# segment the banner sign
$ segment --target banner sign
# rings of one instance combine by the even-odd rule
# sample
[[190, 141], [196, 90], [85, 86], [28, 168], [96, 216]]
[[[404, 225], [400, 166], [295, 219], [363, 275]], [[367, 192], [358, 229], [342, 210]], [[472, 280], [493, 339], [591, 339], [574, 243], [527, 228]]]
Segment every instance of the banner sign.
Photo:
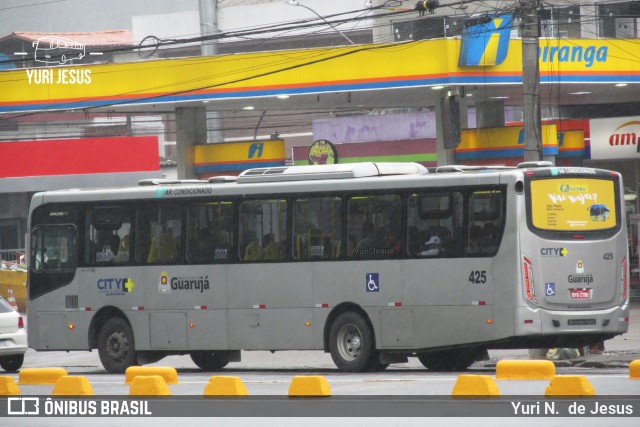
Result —
[[242, 171], [252, 168], [284, 166], [285, 162], [284, 140], [269, 140], [267, 141], [255, 141], [231, 143], [221, 143], [194, 146], [194, 169], [201, 179], [216, 175], [227, 173], [237, 174]]
[[595, 160], [616, 159], [632, 160], [633, 159], [640, 160], [640, 117], [619, 117], [617, 118], [595, 119], [590, 120], [590, 143], [591, 159]]
[[616, 219], [615, 190], [613, 181], [609, 180], [584, 178], [564, 178], [562, 179], [553, 179], [535, 180], [531, 182], [531, 198], [532, 220], [533, 226], [539, 229], [559, 231], [588, 231], [608, 229], [616, 226]]
[[[524, 128], [519, 126], [510, 126], [512, 127], [496, 128], [466, 129], [461, 131], [461, 142], [456, 149], [456, 160], [461, 161], [481, 159], [490, 159], [524, 157]], [[555, 123], [548, 125], [542, 125], [542, 151], [543, 155], [558, 155], [558, 136]]]
[[459, 58], [458, 65], [462, 67], [467, 66], [489, 66], [501, 64], [506, 59], [508, 51], [512, 26], [512, 15], [502, 15], [493, 17], [487, 17], [488, 21], [480, 22], [475, 25], [465, 27], [462, 34], [462, 41]]

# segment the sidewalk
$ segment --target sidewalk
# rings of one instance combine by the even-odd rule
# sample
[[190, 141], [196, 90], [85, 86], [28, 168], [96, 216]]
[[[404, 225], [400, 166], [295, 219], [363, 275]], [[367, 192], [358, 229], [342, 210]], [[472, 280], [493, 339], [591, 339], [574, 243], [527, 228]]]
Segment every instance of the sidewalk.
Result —
[[[587, 354], [574, 359], [558, 360], [554, 360], [555, 365], [559, 367], [609, 368], [627, 367], [631, 361], [640, 359], [640, 301], [634, 301], [631, 305], [629, 329], [627, 333], [617, 336], [612, 339], [605, 341], [605, 351], [598, 354]], [[529, 352], [526, 350], [489, 350], [490, 360], [478, 362], [474, 365], [480, 367], [493, 368], [498, 361], [502, 359], [529, 359]]]

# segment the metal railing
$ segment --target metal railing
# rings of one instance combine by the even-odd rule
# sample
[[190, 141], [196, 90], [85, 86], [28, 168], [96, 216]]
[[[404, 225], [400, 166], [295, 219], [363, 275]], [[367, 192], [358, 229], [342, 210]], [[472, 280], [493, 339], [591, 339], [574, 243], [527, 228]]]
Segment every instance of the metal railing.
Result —
[[[25, 262], [23, 257], [25, 253], [24, 249], [10, 249], [6, 250], [0, 250], [0, 259], [5, 262], [14, 262], [19, 264]], [[22, 261], [21, 259], [22, 256]]]

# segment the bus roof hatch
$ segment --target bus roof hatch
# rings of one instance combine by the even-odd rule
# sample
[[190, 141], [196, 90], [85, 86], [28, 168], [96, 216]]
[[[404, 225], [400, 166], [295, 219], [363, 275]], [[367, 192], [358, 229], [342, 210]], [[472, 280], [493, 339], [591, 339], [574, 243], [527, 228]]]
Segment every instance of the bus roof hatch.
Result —
[[342, 179], [396, 175], [423, 175], [428, 173], [428, 170], [423, 166], [417, 163], [381, 163], [366, 162], [362, 163], [351, 163], [327, 165], [291, 166], [264, 168], [256, 168], [247, 170], [241, 173], [238, 178], [238, 183], [276, 182], [289, 181], [314, 180], [327, 179]]

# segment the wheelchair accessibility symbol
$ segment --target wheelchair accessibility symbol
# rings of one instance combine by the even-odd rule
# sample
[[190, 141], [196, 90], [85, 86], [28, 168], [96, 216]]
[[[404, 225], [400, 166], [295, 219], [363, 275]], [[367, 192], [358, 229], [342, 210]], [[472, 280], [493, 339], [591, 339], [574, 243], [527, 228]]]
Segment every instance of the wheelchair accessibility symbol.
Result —
[[366, 273], [366, 291], [369, 292], [378, 292], [379, 290], [379, 273]]
[[549, 283], [547, 283], [545, 284], [546, 290], [545, 292], [547, 296], [555, 296], [556, 292], [555, 289], [555, 283], [553, 282]]

